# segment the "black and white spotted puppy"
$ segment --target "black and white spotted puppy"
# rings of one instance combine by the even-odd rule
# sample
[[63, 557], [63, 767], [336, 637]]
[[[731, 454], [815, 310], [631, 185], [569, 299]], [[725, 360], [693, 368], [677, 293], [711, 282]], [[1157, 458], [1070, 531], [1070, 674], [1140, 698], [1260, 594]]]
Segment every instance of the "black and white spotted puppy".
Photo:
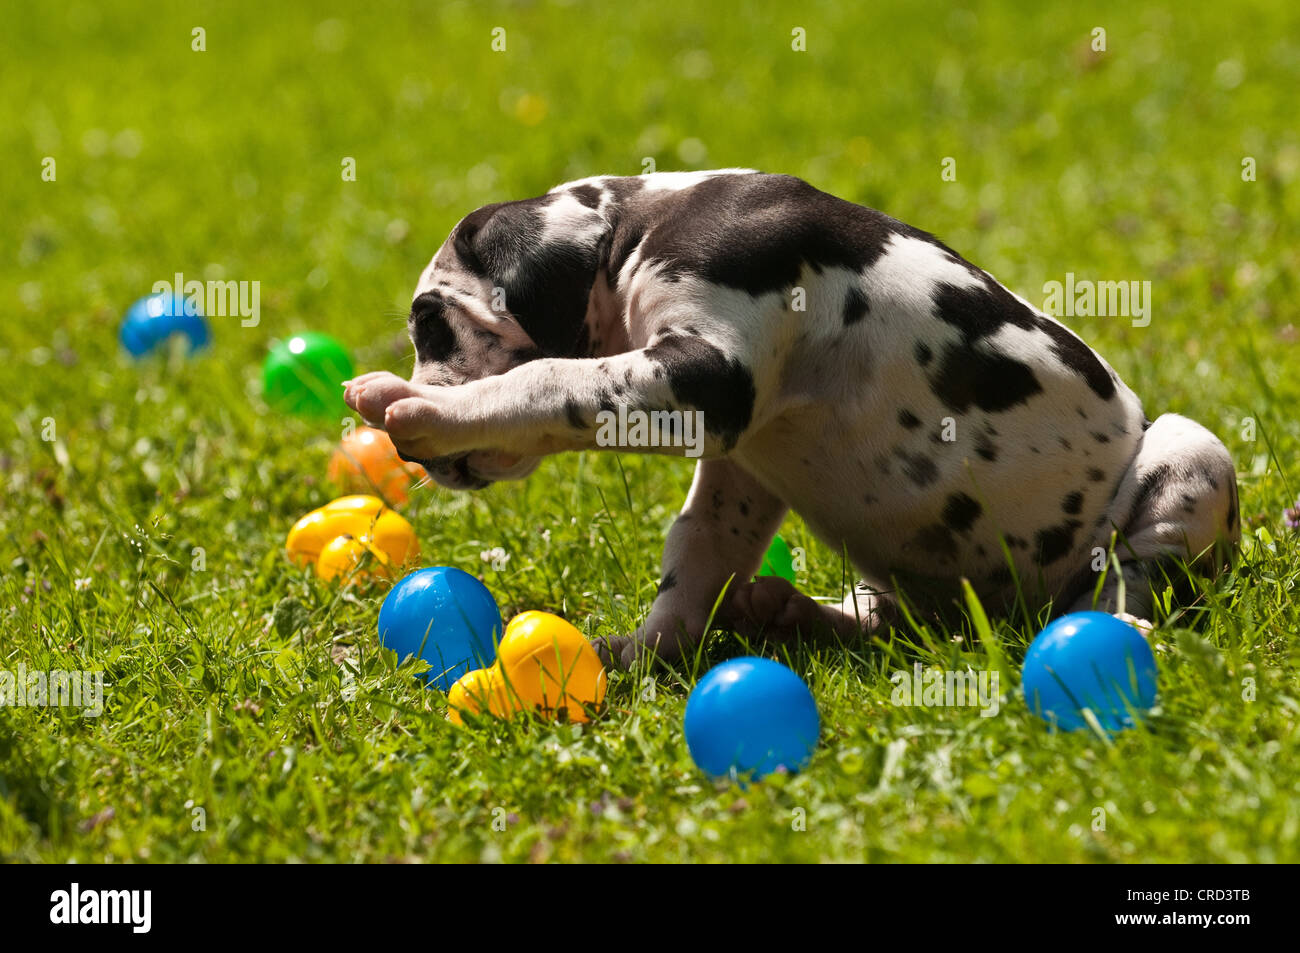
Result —
[[[526, 476], [547, 453], [597, 449], [597, 414], [616, 409], [702, 411], [706, 438], [688, 498], [666, 541], [659, 592], [641, 629], [600, 646], [606, 658], [625, 665], [649, 648], [670, 659], [701, 638], [719, 593], [732, 581], [716, 622], [748, 633], [869, 633], [889, 623], [898, 594], [928, 612], [953, 604], [965, 576], [988, 606], [1010, 608], [1020, 591], [1032, 613], [1051, 601], [1057, 611], [1092, 607], [1108, 552], [1119, 561], [1100, 587], [1098, 607], [1145, 617], [1152, 613], [1151, 571], [1175, 556], [1215, 570], [1239, 535], [1234, 466], [1223, 444], [1198, 423], [1170, 413], [1148, 422], [1140, 402], [1105, 361], [1067, 330], [925, 232], [817, 190], [797, 178], [742, 170], [591, 178], [559, 186], [540, 198], [484, 206], [460, 222], [420, 277], [408, 321], [417, 361], [410, 382], [381, 371], [349, 382], [346, 401], [444, 486], [467, 490]], [[822, 605], [777, 577], [750, 581], [787, 510], [794, 509], [832, 550], [844, 553], [864, 577], [842, 605]]]

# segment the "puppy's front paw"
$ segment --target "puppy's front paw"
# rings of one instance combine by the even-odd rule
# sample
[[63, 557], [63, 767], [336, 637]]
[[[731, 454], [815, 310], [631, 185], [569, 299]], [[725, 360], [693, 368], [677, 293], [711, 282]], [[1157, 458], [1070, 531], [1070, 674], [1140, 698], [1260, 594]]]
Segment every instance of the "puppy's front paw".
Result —
[[348, 383], [344, 399], [369, 425], [385, 429], [403, 458], [417, 462], [426, 461], [473, 449], [465, 440], [466, 428], [453, 409], [455, 388], [414, 384], [387, 372], [367, 374]]
[[383, 427], [387, 408], [396, 401], [420, 395], [422, 388], [388, 372], [371, 372], [353, 379], [346, 384], [344, 395], [346, 403], [362, 417], [369, 426]]
[[1152, 622], [1125, 612], [1113, 613], [1114, 617], [1133, 626], [1146, 638], [1150, 638], [1155, 628]]

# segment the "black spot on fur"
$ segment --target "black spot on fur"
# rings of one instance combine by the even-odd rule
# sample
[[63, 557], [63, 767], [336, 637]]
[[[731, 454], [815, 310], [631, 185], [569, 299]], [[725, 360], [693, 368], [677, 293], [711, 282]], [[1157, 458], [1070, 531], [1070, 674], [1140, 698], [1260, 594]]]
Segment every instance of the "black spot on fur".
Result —
[[914, 539], [915, 544], [926, 553], [940, 559], [950, 561], [956, 559], [958, 548], [953, 532], [944, 525], [934, 524], [923, 528], [917, 533]]
[[1031, 369], [1023, 363], [1001, 354], [991, 353], [979, 347], [959, 344], [945, 347], [939, 366], [930, 376], [930, 386], [935, 395], [949, 408], [959, 413], [967, 411], [972, 405], [989, 412], [1003, 411], [1027, 401], [1042, 390]]
[[742, 515], [747, 516], [749, 515], [749, 505], [744, 501], [739, 502], [739, 509]]
[[997, 448], [988, 437], [985, 433], [980, 433], [976, 435], [975, 444], [975, 453], [983, 459], [991, 462], [996, 461], [998, 455]]
[[898, 416], [899, 423], [905, 428], [911, 430], [921, 425], [921, 421], [907, 409], [900, 409]]
[[930, 347], [924, 342], [919, 341], [915, 343], [914, 351], [915, 357], [918, 363], [923, 367], [929, 364], [933, 357], [933, 353]]
[[804, 266], [814, 271], [835, 266], [858, 273], [881, 257], [891, 236], [901, 234], [939, 244], [935, 238], [876, 211], [841, 200], [789, 175], [746, 174], [712, 176], [689, 188], [657, 194], [654, 204], [643, 203], [624, 209], [617, 230], [642, 231], [645, 236], [640, 248], [644, 260], [663, 263], [662, 273], [667, 280], [689, 274], [756, 295], [783, 291], [797, 284]]
[[1072, 445], [1066, 438], [1062, 437], [1058, 437], [1058, 440], [1062, 449], [1066, 451], [1072, 450]]
[[585, 184], [568, 189], [568, 192], [576, 198], [580, 203], [589, 208], [594, 209], [599, 207], [601, 196], [601, 190], [590, 184]]
[[1037, 314], [1004, 288], [987, 280], [981, 287], [962, 287], [946, 284], [939, 285], [934, 302], [936, 317], [962, 330], [968, 346], [1008, 325], [1025, 330], [1039, 330], [1050, 339], [1057, 358], [1066, 366], [1083, 378], [1090, 388], [1104, 400], [1108, 400], [1116, 393], [1114, 381], [1091, 349], [1060, 324]]
[[1105, 473], [1100, 469], [1095, 467], [1091, 467], [1086, 470], [1087, 479], [1092, 482], [1102, 482], [1105, 478]]
[[1097, 442], [1103, 444], [1109, 443], [1110, 439], [1106, 434], [1099, 432], [1093, 432], [1092, 435], [1093, 439]]
[[903, 462], [904, 474], [917, 486], [922, 487], [934, 482], [938, 476], [937, 467], [930, 458], [917, 454], [912, 454], [895, 448], [894, 454]]
[[565, 401], [565, 413], [570, 425], [579, 430], [585, 429], [586, 425], [581, 412], [580, 405], [575, 401], [570, 399]]
[[1058, 322], [1038, 317], [1038, 326], [1052, 341], [1057, 356], [1063, 364], [1082, 377], [1092, 391], [1103, 400], [1110, 400], [1116, 393], [1115, 381], [1094, 352], [1077, 337]]
[[1082, 491], [1075, 491], [1066, 495], [1063, 499], [1061, 504], [1061, 508], [1063, 512], [1069, 515], [1078, 515], [1082, 509], [1083, 495]]
[[1073, 549], [1075, 534], [1081, 523], [1076, 520], [1068, 520], [1063, 523], [1037, 532], [1035, 536], [1036, 548], [1034, 559], [1041, 566], [1049, 565], [1067, 555]]
[[986, 284], [976, 287], [962, 287], [940, 282], [934, 297], [935, 316], [960, 330], [969, 343], [997, 332], [1009, 324], [1028, 330], [1033, 328], [1036, 316], [1000, 286]]
[[670, 569], [665, 575], [659, 584], [657, 592], [662, 593], [673, 588], [677, 585], [676, 569]]
[[846, 327], [854, 324], [861, 320], [870, 310], [868, 298], [856, 287], [851, 287], [846, 296], [843, 311], [843, 322]]
[[956, 532], [967, 532], [974, 522], [982, 513], [982, 507], [980, 503], [965, 493], [956, 493], [948, 496], [942, 514], [942, 520], [945, 526]]
[[702, 411], [706, 431], [718, 437], [728, 449], [733, 446], [750, 423], [755, 399], [755, 390], [752, 376], [743, 363], [736, 359], [726, 357], [721, 350], [702, 338], [670, 335], [662, 338], [646, 350], [646, 357], [666, 370], [674, 397], [687, 407]]

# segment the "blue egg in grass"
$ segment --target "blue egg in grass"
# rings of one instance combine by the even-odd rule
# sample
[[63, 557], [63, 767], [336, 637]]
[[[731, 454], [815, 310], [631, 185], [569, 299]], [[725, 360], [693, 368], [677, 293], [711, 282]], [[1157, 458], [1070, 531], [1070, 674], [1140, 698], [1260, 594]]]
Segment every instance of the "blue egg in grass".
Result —
[[206, 347], [210, 339], [208, 324], [195, 305], [184, 298], [176, 298], [169, 290], [140, 298], [130, 306], [125, 315], [119, 331], [119, 339], [127, 351], [134, 357], [140, 357], [160, 347], [173, 335], [181, 335], [187, 340], [190, 353]]
[[792, 773], [805, 767], [818, 743], [820, 724], [816, 703], [806, 683], [788, 667], [764, 658], [744, 657], [727, 661], [710, 670], [693, 689], [687, 701], [684, 719], [684, 731], [690, 755], [699, 768], [714, 778], [757, 779], [783, 768]]
[[378, 620], [379, 644], [396, 652], [400, 662], [413, 655], [425, 659], [432, 667], [422, 675], [427, 685], [446, 691], [467, 671], [493, 664], [503, 629], [501, 613], [492, 595], [480, 581], [464, 571], [451, 567], [432, 567], [418, 570], [405, 576], [390, 590], [381, 607]]
[[1058, 728], [1068, 731], [1078, 730], [1087, 724], [1081, 710], [1090, 709], [1102, 728], [1111, 733], [1133, 726], [1136, 716], [1154, 707], [1157, 689], [1157, 671], [1154, 656], [1148, 642], [1136, 628], [1107, 613], [1089, 611], [1066, 614], [1046, 626], [1030, 646], [1022, 668], [1022, 684], [1025, 700], [1030, 710]]

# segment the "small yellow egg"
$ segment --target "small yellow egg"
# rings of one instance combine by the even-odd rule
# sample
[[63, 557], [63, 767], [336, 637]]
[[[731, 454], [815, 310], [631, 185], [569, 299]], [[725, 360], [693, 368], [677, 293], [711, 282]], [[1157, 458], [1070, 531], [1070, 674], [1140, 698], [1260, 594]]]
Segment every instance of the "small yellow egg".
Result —
[[469, 671], [454, 684], [448, 694], [448, 719], [456, 724], [463, 724], [462, 715], [477, 715], [485, 711], [497, 717], [508, 717], [514, 714], [517, 706], [512, 704], [500, 671], [496, 665], [486, 668]]

